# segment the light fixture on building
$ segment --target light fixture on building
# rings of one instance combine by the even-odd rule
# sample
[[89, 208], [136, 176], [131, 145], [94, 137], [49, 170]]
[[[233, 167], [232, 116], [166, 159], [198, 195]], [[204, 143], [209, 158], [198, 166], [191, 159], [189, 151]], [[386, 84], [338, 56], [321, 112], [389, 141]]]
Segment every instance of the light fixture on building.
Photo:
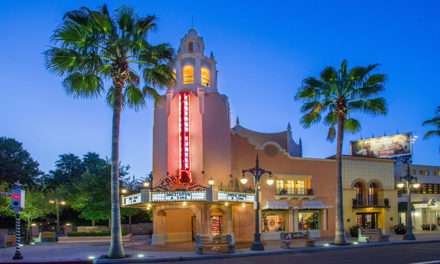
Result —
[[143, 186], [144, 188], [148, 188], [150, 186], [150, 182], [146, 181], [144, 183], [143, 181]]
[[34, 227], [38, 225], [36, 223], [32, 223], [31, 226]]
[[183, 206], [187, 206], [187, 202], [185, 200], [182, 204]]
[[67, 223], [64, 225], [68, 226], [71, 226], [71, 223]]
[[229, 202], [225, 202], [224, 205], [225, 206], [229, 206]]
[[137, 254], [137, 258], [143, 258], [146, 256], [143, 254]]
[[398, 189], [399, 188], [403, 188], [404, 187], [404, 183], [401, 183], [401, 182], [397, 184]]
[[241, 205], [243, 209], [244, 208], [246, 207], [246, 203], [242, 203]]
[[125, 194], [129, 191], [128, 190], [124, 188], [125, 189], [121, 189], [121, 193], [124, 194]]
[[412, 187], [416, 189], [420, 188], [421, 184], [419, 183], [414, 183], [413, 182]]

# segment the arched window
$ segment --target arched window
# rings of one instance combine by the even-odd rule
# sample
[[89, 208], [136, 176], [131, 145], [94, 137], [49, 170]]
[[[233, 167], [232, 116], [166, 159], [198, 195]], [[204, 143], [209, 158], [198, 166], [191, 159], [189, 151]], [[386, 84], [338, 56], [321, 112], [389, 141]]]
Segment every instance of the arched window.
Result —
[[183, 84], [193, 84], [194, 82], [194, 69], [192, 65], [185, 65], [183, 68]]
[[202, 67], [201, 70], [201, 85], [204, 86], [209, 86], [210, 82], [210, 72], [208, 68], [204, 67]]
[[368, 191], [368, 204], [371, 205], [377, 205], [378, 203], [378, 193], [379, 187], [377, 183], [371, 182], [373, 183], [370, 183]]
[[358, 205], [362, 205], [363, 204], [364, 196], [364, 185], [360, 182], [356, 182], [354, 185], [355, 192], [355, 196], [356, 202]]

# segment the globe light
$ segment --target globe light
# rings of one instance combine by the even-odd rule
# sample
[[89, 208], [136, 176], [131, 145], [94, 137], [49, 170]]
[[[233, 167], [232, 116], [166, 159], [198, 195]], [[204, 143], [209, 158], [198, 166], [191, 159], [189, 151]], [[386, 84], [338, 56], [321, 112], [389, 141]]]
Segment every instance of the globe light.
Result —
[[49, 200], [49, 202], [50, 204], [54, 204], [56, 202], [53, 200]]
[[214, 180], [212, 178], [208, 180], [208, 185], [212, 186], [213, 184], [214, 186]]
[[271, 176], [270, 178], [268, 178], [266, 182], [268, 184], [266, 185], [272, 186], [274, 184], [274, 180]]
[[399, 188], [403, 188], [404, 187], [404, 183], [398, 183], [397, 186]]
[[183, 206], [187, 206], [187, 202], [185, 200], [182, 204]]
[[416, 189], [420, 188], [421, 184], [419, 183], [414, 183], [413, 182], [412, 187]]
[[127, 189], [121, 189], [121, 193], [124, 194], [126, 194], [128, 192]]
[[60, 204], [62, 205], [66, 205], [66, 202], [65, 201], [61, 201]]
[[224, 205], [225, 206], [229, 206], [229, 202], [225, 202]]
[[147, 181], [146, 180], [143, 184], [143, 187], [148, 188], [150, 185], [151, 184]]
[[242, 184], [246, 184], [248, 181], [248, 179], [244, 177], [243, 176], [240, 180], [240, 181]]

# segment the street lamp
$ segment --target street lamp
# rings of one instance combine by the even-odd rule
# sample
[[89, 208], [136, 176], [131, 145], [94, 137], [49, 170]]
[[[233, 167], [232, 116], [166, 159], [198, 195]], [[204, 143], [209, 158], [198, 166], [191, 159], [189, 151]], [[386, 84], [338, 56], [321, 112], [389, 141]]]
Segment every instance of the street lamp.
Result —
[[49, 200], [50, 205], [51, 204], [55, 204], [56, 212], [56, 233], [58, 234], [60, 231], [60, 205], [62, 206], [66, 205], [66, 202], [64, 200], [60, 200], [57, 198], [53, 200]]
[[246, 175], [247, 173], [253, 176], [255, 188], [255, 201], [256, 205], [255, 212], [255, 229], [254, 240], [251, 246], [251, 250], [258, 251], [264, 250], [264, 246], [261, 241], [260, 226], [260, 204], [259, 200], [260, 186], [260, 180], [264, 174], [268, 174], [269, 177], [267, 181], [267, 185], [272, 185], [274, 181], [273, 182], [272, 176], [272, 172], [264, 169], [260, 168], [258, 155], [257, 153], [256, 160], [256, 166], [253, 168], [242, 170], [242, 177], [239, 181], [243, 184], [247, 184], [247, 180]]
[[407, 171], [406, 176], [404, 176], [400, 177], [400, 181], [402, 181], [397, 184], [398, 189], [403, 189], [406, 191], [407, 197], [407, 204], [406, 221], [407, 231], [405, 235], [403, 237], [404, 240], [416, 240], [416, 238], [414, 234], [413, 233], [412, 227], [411, 202], [411, 197], [412, 189], [416, 189], [420, 188], [421, 184], [417, 182], [417, 178], [411, 175], [410, 172], [410, 167], [408, 163], [407, 165]]

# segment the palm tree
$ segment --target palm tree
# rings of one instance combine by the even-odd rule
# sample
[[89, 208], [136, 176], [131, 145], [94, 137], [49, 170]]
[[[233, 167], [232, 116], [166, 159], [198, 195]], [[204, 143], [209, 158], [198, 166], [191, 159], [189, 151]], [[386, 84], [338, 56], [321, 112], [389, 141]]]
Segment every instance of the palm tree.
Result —
[[434, 126], [434, 128], [433, 129], [426, 132], [425, 131], [424, 138], [425, 140], [434, 136], [440, 137], [440, 106], [438, 106], [435, 112], [435, 116], [432, 119], [424, 121], [423, 124], [425, 126]]
[[384, 97], [374, 97], [384, 90], [385, 75], [381, 74], [373, 74], [372, 71], [377, 68], [377, 64], [370, 65], [366, 67], [354, 67], [350, 69], [347, 68], [347, 61], [343, 60], [339, 69], [330, 66], [325, 68], [321, 73], [319, 78], [311, 77], [304, 79], [303, 83], [296, 95], [294, 99], [304, 101], [300, 111], [303, 113], [301, 120], [302, 125], [307, 128], [321, 120], [324, 115], [324, 123], [329, 126], [327, 137], [328, 140], [333, 141], [337, 136], [337, 148], [336, 152], [337, 170], [336, 222], [335, 237], [334, 243], [338, 245], [346, 244], [344, 232], [343, 209], [342, 170], [342, 152], [344, 132], [356, 132], [360, 130], [360, 122], [351, 116], [356, 112], [363, 112], [376, 115], [386, 113], [386, 105]]
[[104, 94], [113, 110], [112, 129], [111, 168], [111, 244], [107, 255], [112, 258], [124, 258], [124, 250], [122, 245], [121, 232], [119, 190], [119, 141], [121, 110], [126, 106], [137, 109], [146, 104], [146, 97], [157, 99], [159, 95], [158, 89], [164, 87], [173, 81], [173, 75], [169, 65], [173, 55], [173, 51], [168, 44], [151, 45], [147, 40], [148, 33], [156, 27], [156, 18], [152, 16], [139, 17], [135, 15], [131, 8], [123, 7], [116, 10], [114, 16], [110, 15], [108, 9], [105, 5], [97, 10], [92, 10], [86, 7], [67, 12], [63, 18], [63, 22], [54, 32], [52, 38], [54, 45], [45, 52], [47, 68], [64, 78], [63, 85], [68, 93], [75, 97], [89, 97], [93, 98]]

